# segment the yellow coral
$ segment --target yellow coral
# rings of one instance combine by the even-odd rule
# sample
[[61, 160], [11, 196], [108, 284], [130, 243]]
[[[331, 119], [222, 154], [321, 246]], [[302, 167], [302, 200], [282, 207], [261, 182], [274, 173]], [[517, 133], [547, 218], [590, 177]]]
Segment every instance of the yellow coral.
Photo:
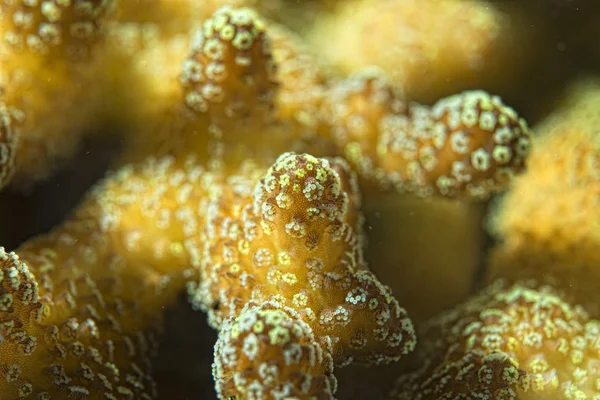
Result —
[[486, 198], [491, 191], [504, 187], [513, 175], [522, 169], [530, 146], [528, 127], [512, 108], [505, 106], [497, 96], [492, 96], [482, 91], [470, 91], [441, 99], [430, 108], [403, 101], [401, 96], [378, 70], [358, 74], [335, 86], [326, 94], [325, 117], [331, 125], [333, 139], [359, 173], [385, 186], [393, 186], [400, 192], [413, 192], [421, 196], [436, 194], [453, 197], [463, 195], [475, 198]]
[[192, 45], [191, 54], [184, 64], [182, 82], [186, 90], [185, 96], [188, 106], [198, 112], [210, 112], [214, 119], [239, 118], [250, 113], [257, 113], [262, 105], [272, 106], [272, 97], [277, 86], [274, 79], [275, 65], [266, 42], [264, 25], [254, 12], [247, 8], [233, 9], [225, 7], [219, 9], [212, 17], [204, 22], [201, 33]]
[[528, 171], [516, 179], [512, 188], [496, 209], [492, 222], [492, 228], [502, 242], [493, 253], [489, 279], [499, 276], [518, 278], [533, 278], [561, 286], [571, 293], [581, 292], [577, 298], [577, 303], [585, 303], [587, 308], [595, 317], [599, 315], [595, 292], [598, 273], [596, 266], [600, 260], [597, 249], [600, 244], [600, 228], [598, 211], [600, 204], [600, 145], [597, 134], [597, 127], [600, 120], [600, 85], [593, 81], [584, 81], [574, 87], [562, 108], [538, 126], [534, 149], [529, 160]]
[[[404, 89], [412, 100], [430, 102], [454, 92], [483, 86], [487, 89], [500, 90], [507, 82], [514, 81], [519, 71], [531, 56], [527, 52], [527, 46], [519, 38], [528, 24], [518, 12], [504, 13], [497, 4], [480, 1], [440, 0], [356, 0], [344, 2], [338, 11], [329, 16], [319, 18], [310, 33], [310, 40], [315, 50], [345, 73], [357, 71], [373, 64], [385, 70], [394, 82]], [[535, 42], [534, 32], [527, 32], [531, 43]]]
[[213, 367], [213, 373], [215, 377], [217, 393], [221, 398], [232, 398], [276, 399], [283, 397], [333, 399], [337, 382], [332, 374], [333, 364], [327, 343], [320, 344], [315, 337], [309, 325], [302, 321], [295, 311], [272, 302], [261, 304], [248, 304], [237, 318], [225, 323], [215, 348], [215, 363]]
[[600, 375], [595, 367], [600, 359], [600, 349], [598, 345], [599, 321], [590, 319], [589, 315], [580, 307], [569, 305], [549, 287], [531, 288], [520, 283], [509, 285], [502, 281], [497, 281], [478, 295], [454, 309], [430, 321], [421, 333], [421, 346], [417, 353], [419, 362], [422, 366], [415, 372], [406, 374], [399, 379], [391, 397], [397, 399], [447, 399], [470, 398], [515, 399], [593, 399], [600, 397], [600, 388], [597, 384]]
[[80, 57], [88, 53], [93, 42], [97, 40], [100, 33], [100, 21], [109, 8], [111, 0], [90, 0], [68, 1], [53, 0], [49, 1], [3, 0], [0, 4], [1, 27], [3, 44], [18, 52], [24, 51], [61, 58], [66, 57]]
[[103, 31], [102, 24], [110, 2], [105, 0], [86, 0], [78, 2], [5, 0], [0, 3], [0, 32], [2, 39], [2, 70], [0, 74], [2, 90], [2, 100], [11, 111], [18, 128], [18, 134], [21, 138], [15, 157], [17, 166], [15, 178], [24, 184], [48, 176], [60, 159], [70, 155], [76, 147], [87, 120], [93, 116], [93, 105], [83, 101], [86, 97], [92, 97], [95, 92], [88, 86], [86, 94], [82, 88], [86, 82], [93, 82], [93, 77], [88, 68]]
[[412, 324], [387, 287], [381, 284], [368, 269], [362, 258], [362, 237], [357, 200], [358, 193], [347, 165], [340, 160], [329, 161], [306, 155], [283, 154], [255, 186], [253, 181], [231, 179], [229, 183], [208, 207], [204, 254], [199, 283], [190, 287], [194, 303], [209, 313], [213, 325], [220, 326], [225, 318], [238, 315], [245, 304], [251, 300], [262, 302], [274, 299], [297, 311], [302, 319], [310, 325], [316, 336], [330, 336], [333, 341], [333, 359], [342, 365], [353, 361], [375, 363], [389, 362], [412, 350], [415, 344]]
[[398, 301], [406, 308], [413, 321], [417, 324], [448, 308], [466, 299], [472, 292], [478, 270], [484, 256], [481, 251], [484, 242], [482, 225], [484, 206], [468, 202], [436, 198], [425, 201], [418, 197], [390, 193], [383, 195], [365, 195], [363, 208], [366, 219], [368, 242], [365, 252], [365, 257], [374, 272], [381, 281], [389, 285]]
[[[77, 74], [65, 74], [79, 69], [66, 57], [44, 75], [63, 85], [68, 76], [75, 86], [86, 82], [87, 72], [107, 72], [98, 82], [140, 91], [130, 97], [123, 95], [116, 105], [135, 98], [130, 108], [143, 109], [133, 126], [120, 167], [95, 188], [71, 218], [53, 231], [29, 241], [17, 251], [29, 269], [21, 268], [31, 286], [38, 285], [40, 303], [47, 304], [43, 318], [19, 327], [16, 335], [38, 337], [38, 324], [59, 330], [58, 344], [66, 348], [66, 361], [52, 347], [56, 343], [38, 341], [37, 351], [28, 364], [17, 347], [0, 347], [20, 370], [18, 385], [7, 387], [8, 393], [25, 388], [58, 396], [72, 390], [73, 396], [141, 398], [154, 396], [146, 362], [153, 349], [131, 341], [133, 334], [147, 335], [160, 327], [163, 307], [172, 302], [188, 281], [193, 304], [208, 311], [213, 325], [221, 330], [216, 353], [216, 379], [223, 396], [252, 394], [253, 387], [234, 375], [239, 371], [258, 380], [261, 387], [275, 397], [269, 377], [288, 343], [268, 343], [255, 361], [244, 359], [240, 365], [227, 364], [228, 351], [240, 344], [237, 330], [246, 318], [265, 319], [269, 334], [288, 329], [298, 333], [294, 339], [306, 353], [321, 352], [322, 364], [307, 356], [278, 378], [292, 380], [291, 391], [329, 398], [336, 389], [330, 364], [385, 363], [397, 360], [416, 346], [412, 323], [389, 290], [368, 269], [362, 254], [364, 247], [360, 196], [353, 173], [345, 161], [288, 153], [276, 159], [282, 151], [313, 146], [322, 155], [345, 154], [363, 178], [380, 183], [380, 175], [364, 168], [368, 158], [380, 164], [389, 185], [405, 190], [404, 183], [423, 194], [482, 196], [505, 183], [511, 172], [521, 169], [528, 144], [525, 125], [514, 112], [490, 95], [472, 92], [443, 100], [430, 109], [406, 103], [400, 111], [394, 97], [389, 104], [371, 93], [371, 86], [342, 96], [351, 80], [337, 83], [326, 76], [291, 33], [264, 22], [251, 9], [224, 7], [204, 22], [185, 59], [183, 50], [190, 41], [167, 29], [154, 31], [153, 23], [117, 21], [99, 54], [110, 56]], [[413, 163], [413, 147], [434, 149], [433, 131], [420, 125], [430, 123], [448, 134], [439, 147], [440, 172], [454, 175], [440, 188], [439, 175], [421, 176], [421, 166]], [[373, 122], [372, 137], [361, 138], [354, 122], [362, 118]], [[142, 47], [143, 54], [124, 66], [123, 78], [115, 78], [119, 60], [126, 60]], [[481, 147], [492, 165], [480, 172], [482, 160], [471, 154]], [[157, 8], [139, 17], [142, 21], [162, 18]], [[15, 319], [9, 302], [0, 318]], [[119, 18], [135, 20], [125, 5]], [[175, 77], [179, 60], [184, 62], [179, 82]], [[49, 370], [60, 379], [53, 383], [44, 372]], [[114, 43], [121, 37], [129, 40], [121, 48]], [[109, 395], [92, 392], [100, 384]], [[497, 125], [507, 126], [509, 133], [496, 131]], [[379, 116], [391, 117], [380, 128]], [[325, 112], [311, 117], [326, 102]], [[367, 158], [356, 157], [357, 147]], [[168, 52], [173, 59], [158, 59]], [[89, 369], [79, 366], [83, 357]], [[44, 91], [59, 90], [50, 84]], [[18, 320], [31, 322], [24, 314]], [[42, 105], [43, 95], [34, 99]], [[281, 311], [266, 310], [270, 305]]]

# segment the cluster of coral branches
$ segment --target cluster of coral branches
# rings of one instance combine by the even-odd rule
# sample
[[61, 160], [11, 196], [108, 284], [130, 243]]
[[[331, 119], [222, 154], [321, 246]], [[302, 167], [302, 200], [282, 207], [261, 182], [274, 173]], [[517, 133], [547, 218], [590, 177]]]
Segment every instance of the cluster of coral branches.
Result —
[[[112, 168], [61, 224], [10, 251], [0, 248], [0, 399], [155, 399], [161, 391], [151, 373], [163, 335], [165, 309], [186, 293], [193, 308], [207, 314], [209, 325], [218, 332], [212, 371], [219, 399], [333, 399], [338, 391], [338, 367], [390, 365], [398, 378], [385, 395], [395, 399], [600, 399], [600, 316], [595, 279], [600, 230], [597, 217], [600, 173], [596, 125], [600, 120], [600, 87], [589, 81], [577, 88], [558, 114], [539, 126], [539, 138], [532, 139], [526, 122], [496, 95], [472, 87], [496, 88], [491, 82], [515, 82], [518, 69], [525, 70], [525, 45], [515, 52], [532, 16], [517, 7], [453, 0], [388, 0], [308, 1], [302, 7], [284, 1], [218, 0], [4, 0], [0, 2], [1, 59], [0, 128], [0, 185], [10, 191], [30, 188], [49, 177], [74, 154], [85, 135], [115, 136], [123, 145]], [[404, 281], [403, 245], [390, 236], [379, 255], [367, 257], [370, 235], [365, 225], [365, 211], [392, 195], [391, 219], [380, 222], [399, 231], [392, 218], [407, 211], [400, 206], [407, 197], [429, 207], [472, 207], [509, 186], [508, 194], [495, 207], [491, 228], [500, 242], [487, 257], [486, 287], [459, 306], [441, 294], [433, 309], [456, 306], [432, 318], [401, 295], [430, 283]], [[467, 287], [472, 269], [452, 259], [449, 264]], [[316, 14], [323, 15], [313, 24], [296, 22]], [[511, 75], [504, 67], [513, 60], [518, 67]], [[379, 274], [379, 263], [394, 272]], [[398, 255], [399, 265], [388, 265]]]

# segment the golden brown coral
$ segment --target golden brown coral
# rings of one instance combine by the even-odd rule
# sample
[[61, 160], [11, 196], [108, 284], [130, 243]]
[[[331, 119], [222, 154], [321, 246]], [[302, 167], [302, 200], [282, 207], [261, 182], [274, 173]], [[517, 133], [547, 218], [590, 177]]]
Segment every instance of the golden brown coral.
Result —
[[265, 399], [290, 398], [333, 399], [337, 384], [333, 373], [333, 364], [328, 343], [318, 343], [309, 325], [301, 319], [293, 309], [283, 307], [273, 301], [262, 304], [248, 304], [237, 318], [224, 323], [215, 350], [215, 363], [213, 367], [217, 392], [220, 398], [244, 398]]
[[331, 125], [331, 134], [344, 155], [361, 174], [385, 186], [393, 185], [400, 192], [413, 192], [421, 196], [436, 194], [453, 197], [464, 195], [474, 198], [485, 198], [492, 191], [505, 186], [514, 174], [522, 169], [529, 150], [530, 141], [527, 125], [510, 107], [505, 106], [497, 96], [492, 96], [482, 91], [471, 91], [441, 99], [430, 108], [413, 103], [407, 103], [377, 70], [358, 74], [335, 86], [326, 95], [324, 117]]
[[283, 26], [271, 23], [267, 27], [267, 33], [271, 43], [273, 58], [277, 66], [276, 79], [280, 85], [276, 97], [276, 113], [281, 120], [290, 121], [298, 128], [308, 133], [317, 129], [323, 123], [319, 119], [319, 112], [325, 94], [331, 78], [326, 74], [316, 57], [311, 54], [301, 38]]
[[93, 115], [93, 105], [81, 100], [85, 97], [93, 97], [94, 93], [90, 86], [86, 87], [87, 93], [82, 89], [85, 83], [94, 82], [87, 68], [102, 34], [102, 22], [111, 2], [105, 0], [61, 1], [19, 1], [4, 1], [0, 3], [0, 32], [3, 38], [2, 45], [1, 72], [2, 100], [12, 112], [21, 138], [16, 157], [17, 165], [16, 178], [26, 183], [48, 176], [58, 160], [72, 153], [88, 119]]
[[417, 358], [425, 365], [419, 371], [400, 378], [396, 392], [397, 398], [439, 398], [478, 397], [532, 399], [575, 399], [600, 398], [600, 390], [597, 366], [600, 357], [597, 284], [597, 220], [598, 159], [599, 151], [595, 128], [600, 116], [598, 108], [598, 83], [587, 81], [577, 86], [561, 110], [540, 125], [528, 171], [519, 178], [497, 211], [494, 225], [502, 241], [493, 251], [488, 279], [494, 282], [481, 293], [464, 304], [437, 317], [426, 325]]
[[185, 98], [189, 107], [198, 112], [209, 112], [215, 118], [239, 118], [262, 106], [272, 107], [272, 97], [277, 86], [274, 80], [275, 66], [265, 36], [265, 26], [252, 10], [245, 8], [234, 9], [223, 7], [204, 23], [201, 33], [192, 45], [191, 53], [184, 65], [182, 82], [186, 90]]
[[391, 77], [394, 82], [404, 89], [410, 98], [417, 101], [430, 102], [454, 92], [483, 86], [488, 90], [499, 90], [509, 82], [514, 82], [527, 59], [531, 57], [525, 45], [518, 37], [526, 31], [532, 44], [535, 40], [535, 34], [526, 30], [527, 22], [519, 13], [512, 10], [505, 14], [498, 6], [481, 1], [435, 0], [361, 0], [344, 2], [337, 12], [328, 17], [319, 18], [310, 36], [314, 49], [345, 73], [350, 73], [371, 65], [383, 68]]
[[16, 52], [26, 51], [60, 58], [74, 56], [79, 57], [83, 53], [88, 53], [93, 42], [97, 40], [100, 33], [100, 21], [110, 6], [111, 0], [88, 0], [66, 1], [55, 0], [47, 1], [3, 0], [0, 4], [0, 14], [3, 43]]
[[125, 1], [117, 1], [115, 5], [115, 11], [112, 20], [117, 22], [120, 25], [136, 25], [161, 31], [161, 33], [167, 36], [182, 34], [187, 34], [206, 18], [206, 1], [184, 0], [129, 0]]
[[417, 324], [466, 299], [472, 292], [478, 270], [483, 258], [482, 250], [484, 241], [482, 224], [484, 205], [442, 198], [424, 200], [414, 196], [388, 193], [384, 195], [365, 195], [363, 208], [366, 220], [365, 225], [368, 229], [368, 245], [365, 251], [365, 257], [372, 269], [379, 279], [391, 288], [396, 298], [407, 310], [413, 321]]
[[598, 210], [600, 198], [600, 143], [597, 136], [597, 127], [600, 120], [600, 86], [598, 82], [587, 80], [575, 86], [562, 108], [538, 126], [534, 149], [529, 160], [528, 171], [516, 180], [511, 190], [496, 209], [492, 222], [492, 228], [502, 242], [493, 252], [489, 279], [500, 276], [518, 279], [533, 278], [560, 286], [573, 295], [578, 293], [576, 303], [584, 303], [588, 312], [597, 318], [598, 310], [596, 288], [598, 273], [596, 266], [599, 262], [600, 230]]
[[[263, 176], [273, 154], [290, 145], [278, 136], [265, 143], [260, 140], [285, 131], [286, 127], [272, 128], [265, 123], [273, 102], [291, 106], [286, 112], [299, 121], [295, 108], [319, 102], [320, 93], [314, 98], [276, 98], [277, 77], [286, 78], [272, 69], [272, 58], [281, 57], [282, 63], [294, 58], [297, 51], [285, 38], [279, 42], [282, 53], [269, 54], [269, 31], [250, 10], [221, 9], [207, 23], [187, 62], [182, 79], [189, 97], [208, 94], [211, 101], [216, 87], [223, 87], [223, 96], [206, 108], [192, 108], [196, 115], [172, 113], [166, 122], [139, 135], [154, 135], [168, 143], [158, 151], [145, 151], [155, 144], [133, 150], [147, 162], [124, 167], [98, 187], [72, 220], [52, 234], [32, 242], [20, 250], [48, 292], [82, 303], [96, 304], [77, 298], [93, 292], [91, 281], [65, 281], [66, 292], [49, 284], [50, 280], [62, 282], [56, 267], [66, 265], [62, 273], [79, 278], [83, 273], [95, 282], [115, 284], [101, 290], [118, 305], [124, 299], [138, 313], [133, 317], [123, 315], [121, 334], [99, 326], [100, 333], [115, 334], [114, 343], [129, 345], [123, 332], [142, 331], [154, 325], [162, 310], [190, 275], [181, 276], [188, 266], [197, 267], [203, 275], [195, 299], [211, 310], [214, 325], [220, 325], [223, 319], [237, 318], [247, 301], [280, 301], [299, 315], [284, 323], [288, 326], [309, 326], [316, 341], [332, 340], [331, 357], [338, 363], [392, 361], [415, 346], [411, 323], [386, 288], [367, 269], [362, 257], [362, 235], [358, 193], [348, 167], [342, 161], [286, 154]], [[200, 148], [210, 132], [228, 146], [235, 143], [240, 150], [223, 169], [208, 173], [191, 154], [204, 155]], [[209, 40], [224, 49], [223, 59], [211, 58]], [[65, 374], [78, 382], [80, 377], [73, 361], [65, 366]], [[169, 78], [163, 83], [169, 95], [179, 93]], [[234, 340], [227, 324], [219, 344]], [[130, 359], [118, 359], [114, 364], [125, 370]], [[305, 81], [317, 81], [316, 88], [323, 83], [316, 72]], [[103, 309], [97, 310], [98, 320], [110, 319]], [[303, 362], [297, 366], [302, 372], [315, 366]], [[292, 82], [298, 70], [292, 67], [287, 76]], [[329, 370], [315, 372], [330, 381]], [[209, 75], [210, 80], [200, 82], [200, 73]], [[170, 106], [176, 96], [157, 107]], [[258, 94], [260, 106], [251, 103]], [[303, 85], [289, 89], [303, 92]], [[234, 45], [239, 34], [242, 45]], [[78, 307], [70, 315], [81, 315]], [[327, 386], [315, 389], [327, 393]], [[225, 70], [227, 77], [217, 75]], [[62, 323], [60, 314], [55, 323]]]
[[195, 304], [208, 312], [214, 325], [219, 326], [225, 317], [237, 315], [249, 299], [261, 302], [274, 299], [295, 310], [312, 328], [316, 336], [330, 336], [333, 341], [333, 357], [337, 364], [345, 364], [353, 361], [383, 363], [397, 359], [414, 348], [413, 325], [391, 294], [368, 270], [362, 258], [362, 243], [356, 199], [358, 195], [346, 163], [336, 160], [329, 161], [306, 155], [285, 154], [281, 156], [254, 189], [254, 182], [233, 178], [209, 207], [200, 282], [190, 288]]
[[418, 351], [419, 361], [423, 366], [415, 372], [406, 374], [399, 379], [392, 395], [395, 399], [447, 399], [478, 398], [501, 399], [591, 399], [600, 398], [600, 388], [597, 383], [600, 376], [595, 366], [600, 359], [600, 348], [598, 338], [600, 322], [591, 319], [582, 308], [568, 304], [549, 287], [531, 288], [520, 283], [510, 285], [502, 281], [498, 281], [472, 299], [452, 310], [430, 321], [423, 330]]
[[201, 217], [192, 215], [210, 182], [206, 172], [189, 158], [184, 158], [177, 164], [171, 156], [160, 159], [147, 159], [144, 164], [124, 166], [96, 187], [76, 212], [61, 226], [51, 232], [28, 241], [17, 250], [19, 255], [5, 255], [4, 307], [0, 312], [0, 321], [4, 322], [2, 336], [10, 339], [0, 343], [0, 361], [4, 370], [11, 372], [10, 381], [0, 384], [3, 395], [19, 399], [19, 391], [54, 397], [65, 395], [115, 399], [154, 398], [154, 388], [149, 369], [150, 361], [156, 350], [156, 337], [161, 325], [163, 308], [174, 300], [185, 288], [186, 273], [200, 249], [185, 238], [196, 238], [198, 233], [193, 224]]
[[[1, 252], [2, 264], [2, 306], [0, 314], [2, 340], [0, 361], [3, 378], [0, 384], [2, 395], [12, 399], [27, 398], [32, 395], [38, 398], [78, 397], [92, 399], [147, 399], [155, 397], [155, 390], [150, 373], [150, 359], [156, 350], [156, 333], [161, 329], [156, 314], [143, 307], [144, 299], [160, 294], [160, 285], [139, 284], [135, 276], [117, 272], [122, 265], [106, 247], [93, 241], [101, 238], [86, 238], [80, 234], [91, 227], [84, 221], [77, 221], [67, 228], [30, 242], [19, 250], [19, 254]], [[97, 263], [105, 268], [91, 268]]]
[[0, 103], [0, 188], [4, 187], [11, 179], [16, 169], [15, 154], [18, 147], [19, 136], [15, 128], [13, 120], [10, 113], [5, 104]]

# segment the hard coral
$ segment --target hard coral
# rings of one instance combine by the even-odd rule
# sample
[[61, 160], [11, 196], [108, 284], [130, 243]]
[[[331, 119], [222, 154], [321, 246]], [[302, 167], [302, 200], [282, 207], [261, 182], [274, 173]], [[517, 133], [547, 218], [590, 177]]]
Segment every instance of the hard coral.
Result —
[[413, 192], [422, 196], [437, 194], [453, 197], [463, 194], [472, 198], [485, 198], [493, 191], [504, 186], [514, 174], [522, 169], [530, 146], [529, 132], [525, 121], [517, 116], [516, 112], [503, 104], [499, 98], [480, 91], [465, 92], [442, 99], [430, 108], [406, 102], [387, 80], [377, 72], [361, 73], [335, 86], [326, 94], [325, 117], [330, 123], [334, 140], [359, 173], [384, 185], [393, 186], [400, 192]]
[[[145, 284], [134, 289], [132, 284], [136, 279], [111, 252], [97, 235], [83, 235], [92, 227], [84, 221], [73, 221], [70, 226], [29, 242], [19, 250], [19, 254], [2, 252], [2, 306], [0, 310], [0, 328], [4, 341], [0, 344], [2, 369], [4, 378], [0, 384], [2, 395], [12, 399], [28, 398], [32, 395], [44, 399], [72, 396], [93, 399], [111, 399], [152, 398], [156, 395], [150, 372], [150, 359], [155, 352], [157, 334], [160, 330], [160, 318], [143, 305], [144, 300], [160, 294], [160, 284]], [[99, 264], [105, 268], [92, 268]]]
[[[207, 311], [220, 336], [216, 347], [215, 376], [221, 396], [250, 396], [260, 391], [266, 399], [284, 394], [330, 398], [336, 388], [331, 365], [378, 364], [396, 361], [415, 347], [414, 326], [389, 289], [373, 275], [363, 258], [365, 242], [362, 229], [361, 198], [352, 167], [365, 181], [380, 185], [369, 193], [394, 185], [420, 194], [480, 198], [505, 185], [512, 173], [521, 170], [529, 141], [524, 122], [496, 98], [481, 92], [456, 95], [428, 109], [396, 97], [394, 87], [378, 79], [337, 82], [317, 65], [292, 33], [261, 19], [252, 9], [223, 7], [206, 20], [193, 42], [171, 31], [161, 32], [114, 20], [111, 33], [98, 54], [106, 55], [88, 71], [107, 72], [98, 82], [110, 82], [121, 61], [134, 54], [140, 57], [123, 65], [123, 78], [116, 79], [111, 87], [122, 85], [116, 104], [127, 104], [126, 99], [145, 99], [131, 104], [144, 110], [130, 122], [133, 133], [125, 139], [125, 152], [115, 171], [93, 189], [75, 213], [55, 230], [27, 242], [16, 251], [29, 268], [21, 267], [30, 284], [39, 288], [39, 302], [47, 305], [40, 320], [19, 314], [17, 335], [37, 337], [40, 325], [59, 332], [57, 341], [38, 340], [32, 363], [23, 362], [18, 348], [0, 342], [19, 369], [23, 385], [7, 388], [14, 391], [26, 387], [55, 396], [72, 391], [75, 395], [92, 397], [101, 395], [125, 398], [154, 396], [147, 360], [154, 348], [132, 343], [131, 335], [148, 335], [160, 329], [163, 311], [187, 285], [193, 305]], [[60, 74], [77, 69], [69, 58], [57, 59], [56, 76], [81, 85], [86, 75]], [[0, 317], [15, 321], [11, 302]], [[120, 48], [115, 42], [132, 32], [133, 39]], [[174, 49], [172, 61], [155, 56]], [[288, 152], [299, 149], [315, 151], [316, 156]], [[161, 21], [160, 15], [149, 9], [147, 19]], [[60, 378], [54, 384], [45, 372], [49, 371]], [[178, 81], [174, 65], [183, 61]], [[134, 19], [124, 6], [121, 17]], [[251, 345], [255, 338], [258, 346], [253, 359]], [[341, 158], [320, 157], [346, 155], [351, 165]], [[181, 50], [191, 43], [187, 58]], [[159, 60], [160, 68], [152, 68], [152, 60]], [[65, 351], [53, 351], [56, 341]], [[364, 167], [373, 162], [375, 172]], [[244, 324], [255, 318], [251, 329]]]
[[248, 301], [253, 300], [260, 303], [274, 299], [295, 310], [312, 328], [316, 336], [329, 336], [333, 341], [332, 352], [335, 362], [342, 365], [353, 361], [381, 363], [395, 360], [412, 349], [415, 344], [411, 322], [391, 294], [368, 270], [362, 258], [362, 237], [355, 184], [345, 163], [338, 160], [329, 161], [305, 155], [286, 154], [281, 156], [257, 185], [236, 179], [209, 205], [204, 252], [199, 283], [191, 288], [195, 303], [208, 312], [214, 326], [220, 326], [225, 318], [238, 315]]
[[460, 399], [475, 398], [498, 399], [591, 399], [600, 398], [600, 388], [596, 385], [600, 374], [595, 367], [600, 358], [598, 339], [600, 322], [591, 319], [581, 307], [573, 306], [566, 302], [550, 288], [544, 287], [533, 289], [518, 283], [511, 285], [499, 280], [478, 295], [449, 312], [442, 314], [428, 323], [421, 333], [421, 346], [418, 351], [421, 368], [400, 378], [392, 394], [393, 399]]
[[240, 118], [252, 112], [258, 118], [264, 117], [257, 108], [265, 105], [273, 107], [272, 97], [277, 86], [275, 79], [275, 67], [266, 37], [264, 24], [250, 8], [233, 9], [225, 7], [220, 9], [210, 18], [204, 22], [201, 33], [192, 45], [191, 53], [184, 64], [184, 72], [181, 80], [186, 90], [185, 96], [188, 106], [198, 112], [209, 112], [216, 119], [215, 123], [225, 123], [220, 119]]
[[[105, 0], [63, 1], [5, 1], [0, 2], [0, 34], [2, 38], [1, 76], [2, 100], [11, 112], [20, 137], [15, 149], [16, 169], [15, 178], [26, 184], [48, 176], [59, 160], [72, 154], [86, 123], [93, 115], [93, 105], [81, 100], [86, 97], [82, 90], [83, 82], [94, 82], [88, 67], [102, 35], [102, 24], [110, 2]], [[81, 103], [77, 109], [72, 108], [72, 103]]]
[[556, 114], [541, 124], [528, 171], [514, 181], [514, 186], [498, 207], [494, 225], [501, 240], [491, 254], [487, 280], [492, 283], [474, 298], [451, 310], [441, 314], [425, 325], [417, 358], [423, 366], [418, 372], [406, 374], [399, 379], [395, 394], [399, 398], [443, 398], [478, 397], [526, 399], [579, 399], [600, 398], [597, 366], [600, 355], [598, 332], [600, 326], [597, 287], [597, 222], [595, 216], [598, 194], [598, 160], [599, 150], [595, 130], [600, 115], [595, 107], [598, 102], [598, 85], [588, 81], [576, 87]]
[[240, 398], [273, 399], [286, 397], [325, 399], [333, 399], [337, 383], [332, 373], [333, 363], [327, 343], [322, 344], [317, 341], [310, 326], [304, 322], [295, 311], [273, 302], [266, 302], [261, 305], [249, 303], [237, 318], [227, 321], [224, 325], [215, 349], [214, 375], [216, 379], [217, 394], [222, 398]]
[[596, 81], [588, 80], [576, 84], [560, 109], [537, 127], [538, 135], [530, 158], [528, 171], [516, 180], [512, 189], [496, 208], [492, 221], [492, 228], [502, 243], [493, 251], [489, 279], [499, 276], [521, 279], [535, 278], [563, 288], [572, 295], [579, 293], [574, 301], [586, 305], [586, 309], [595, 317], [600, 316], [595, 290], [598, 274], [596, 266], [600, 260], [597, 249], [600, 244], [600, 229], [598, 211], [600, 199], [600, 143], [597, 136], [597, 127], [600, 120], [600, 114], [597, 108], [600, 103], [600, 86]]
[[405, 89], [410, 98], [416, 101], [431, 102], [455, 92], [475, 87], [498, 90], [503, 86], [515, 81], [531, 56], [526, 44], [518, 39], [525, 31], [531, 44], [536, 42], [535, 33], [526, 31], [527, 22], [521, 15], [508, 7], [507, 13], [497, 5], [483, 1], [439, 0], [355, 0], [343, 2], [335, 13], [319, 17], [311, 27], [309, 35], [312, 46], [324, 59], [329, 61], [343, 73], [350, 74], [372, 65], [378, 66], [387, 72], [395, 84]]

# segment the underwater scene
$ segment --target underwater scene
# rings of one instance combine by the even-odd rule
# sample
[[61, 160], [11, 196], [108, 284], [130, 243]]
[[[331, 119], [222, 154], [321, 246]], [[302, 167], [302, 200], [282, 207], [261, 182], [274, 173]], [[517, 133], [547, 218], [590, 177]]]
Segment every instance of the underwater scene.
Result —
[[362, 400], [600, 400], [600, 0], [0, 0], [0, 231], [0, 400]]

